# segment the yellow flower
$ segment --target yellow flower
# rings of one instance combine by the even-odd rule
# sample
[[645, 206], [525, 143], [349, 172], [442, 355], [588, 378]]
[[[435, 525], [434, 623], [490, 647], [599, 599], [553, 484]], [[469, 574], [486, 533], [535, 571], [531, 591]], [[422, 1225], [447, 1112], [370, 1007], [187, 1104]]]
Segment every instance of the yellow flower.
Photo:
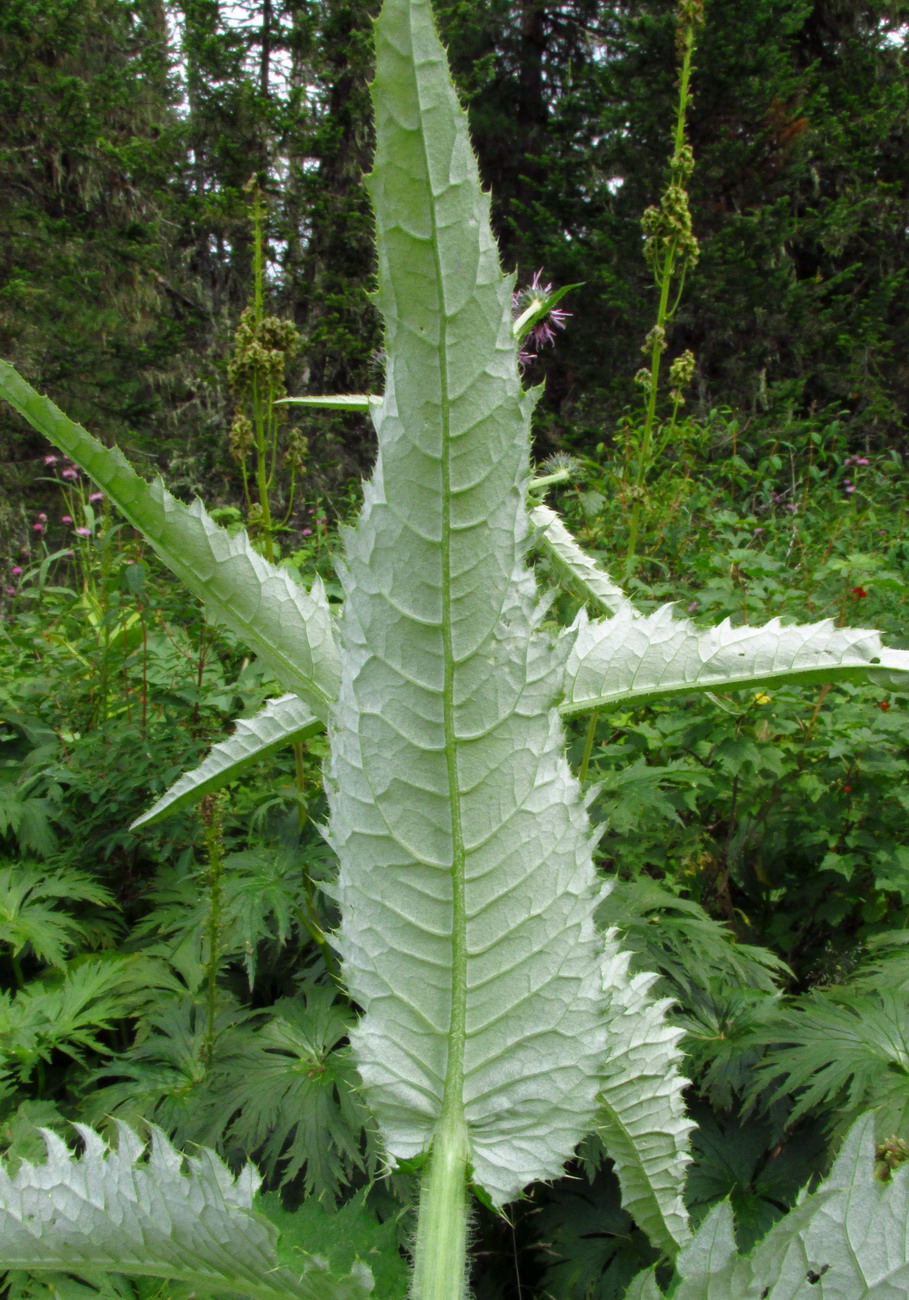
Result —
[[771, 702], [771, 696], [764, 692], [757, 692], [753, 698], [755, 703], [759, 705], [765, 705]]

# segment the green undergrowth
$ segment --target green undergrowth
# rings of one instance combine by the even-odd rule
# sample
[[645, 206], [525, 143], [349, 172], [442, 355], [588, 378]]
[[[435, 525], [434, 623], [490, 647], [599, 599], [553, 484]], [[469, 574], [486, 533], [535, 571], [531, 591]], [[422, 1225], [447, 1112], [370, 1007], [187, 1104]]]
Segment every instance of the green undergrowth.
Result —
[[[38, 1158], [35, 1125], [154, 1121], [180, 1145], [211, 1144], [237, 1169], [250, 1156], [290, 1207], [310, 1198], [330, 1217], [338, 1205], [404, 1251], [413, 1228], [414, 1175], [386, 1175], [367, 1113], [357, 1098], [346, 1038], [353, 1015], [325, 938], [337, 921], [332, 896], [333, 858], [322, 837], [321, 738], [270, 756], [215, 800], [133, 833], [129, 823], [226, 732], [228, 718], [256, 713], [275, 687], [229, 632], [204, 618], [130, 532], [87, 498], [55, 509], [7, 567], [0, 650], [0, 1147], [15, 1158]], [[909, 1132], [909, 847], [906, 843], [907, 694], [843, 685], [688, 696], [597, 717], [588, 766], [602, 869], [614, 882], [601, 919], [620, 928], [641, 969], [657, 969], [686, 1035], [697, 1138], [687, 1197], [696, 1222], [731, 1196], [740, 1248], [746, 1251], [788, 1208], [808, 1178], [826, 1169], [851, 1119], [875, 1107], [883, 1160]], [[848, 449], [836, 421], [754, 437], [726, 411], [681, 423], [639, 497], [633, 496], [619, 440], [579, 463], [550, 495], [592, 553], [602, 548], [641, 609], [676, 598], [695, 620], [759, 623], [774, 616], [876, 627], [905, 647], [909, 580], [904, 468], [898, 454]], [[591, 1138], [562, 1181], [533, 1189], [505, 1220], [481, 1209], [473, 1231], [477, 1299], [610, 1300], [656, 1256], [621, 1206], [609, 1163]], [[306, 530], [278, 538], [286, 561], [336, 592], [332, 563], [338, 520], [322, 500], [302, 507]], [[617, 571], [636, 499], [639, 525], [633, 562]], [[570, 622], [581, 604], [569, 592], [554, 599], [551, 617]], [[167, 1284], [123, 1283], [122, 1295], [177, 1295]], [[382, 1295], [403, 1295], [403, 1272], [391, 1268]], [[11, 1292], [44, 1295], [43, 1284], [15, 1276]], [[592, 737], [581, 727], [572, 741], [577, 763]]]

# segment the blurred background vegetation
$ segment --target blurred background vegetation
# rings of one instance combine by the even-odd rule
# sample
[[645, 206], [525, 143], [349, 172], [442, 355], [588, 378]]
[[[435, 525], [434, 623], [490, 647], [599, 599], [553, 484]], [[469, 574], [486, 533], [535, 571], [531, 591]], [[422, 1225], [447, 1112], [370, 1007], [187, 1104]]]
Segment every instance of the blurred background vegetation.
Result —
[[[293, 393], [363, 391], [379, 382], [381, 337], [367, 294], [373, 274], [370, 213], [361, 177], [370, 160], [370, 19], [376, 0], [7, 0], [0, 22], [0, 353], [89, 427], [169, 469], [171, 481], [233, 499], [240, 485], [226, 449], [231, 413], [226, 368], [232, 332], [251, 293], [253, 265], [248, 178], [259, 175], [267, 203], [267, 277], [271, 307], [303, 336], [287, 378]], [[909, 386], [909, 315], [903, 305], [909, 234], [909, 168], [905, 4], [838, 0], [727, 0], [709, 6], [699, 38], [689, 132], [697, 163], [689, 190], [701, 257], [674, 322], [671, 344], [698, 357], [691, 411], [732, 407], [756, 442], [772, 440], [782, 426], [834, 411], [857, 448], [899, 446]], [[493, 204], [505, 264], [526, 284], [540, 267], [555, 285], [584, 282], [564, 305], [576, 315], [572, 329], [535, 366], [531, 379], [547, 379], [538, 450], [587, 450], [610, 440], [633, 395], [639, 345], [653, 319], [651, 276], [641, 254], [640, 216], [662, 189], [676, 94], [673, 5], [667, 0], [604, 4], [597, 0], [438, 0], [436, 6]], [[312, 444], [311, 473], [333, 488], [370, 463], [367, 424], [312, 415], [294, 417]], [[0, 441], [4, 498], [13, 501], [31, 477], [38, 444], [2, 413]]]

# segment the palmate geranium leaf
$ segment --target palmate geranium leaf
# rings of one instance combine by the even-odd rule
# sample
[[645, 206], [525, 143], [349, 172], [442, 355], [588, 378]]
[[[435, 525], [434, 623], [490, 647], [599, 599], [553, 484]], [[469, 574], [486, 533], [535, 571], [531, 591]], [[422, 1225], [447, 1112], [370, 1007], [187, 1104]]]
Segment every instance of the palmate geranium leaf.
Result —
[[190, 1285], [208, 1295], [239, 1294], [265, 1300], [361, 1300], [372, 1293], [372, 1276], [365, 1265], [355, 1264], [346, 1277], [332, 1274], [323, 1260], [300, 1253], [291, 1267], [280, 1267], [275, 1228], [251, 1209], [260, 1180], [250, 1165], [237, 1178], [211, 1151], [187, 1158], [176, 1151], [160, 1130], [152, 1129], [152, 1148], [145, 1159], [145, 1144], [125, 1124], [118, 1124], [118, 1146], [113, 1150], [94, 1130], [76, 1124], [85, 1147], [82, 1156], [73, 1155], [59, 1137], [45, 1129], [47, 1161], [37, 1166], [24, 1161], [12, 1176], [0, 1167], [0, 1263], [7, 1268], [33, 1272], [120, 1273], [167, 1278]]
[[728, 619], [713, 628], [700, 628], [689, 620], [675, 618], [671, 604], [642, 615], [626, 604], [611, 619], [590, 621], [582, 611], [575, 627], [565, 675], [565, 697], [561, 712], [567, 715], [620, 703], [639, 703], [672, 693], [845, 680], [885, 679], [909, 683], [909, 651], [885, 648], [875, 630], [836, 627], [832, 620], [803, 625], [783, 625], [777, 618], [764, 625], [733, 627]]
[[332, 616], [321, 581], [317, 578], [309, 592], [288, 571], [269, 563], [255, 551], [244, 532], [231, 535], [212, 521], [199, 500], [187, 507], [173, 497], [159, 480], [149, 483], [136, 474], [118, 449], [109, 449], [28, 385], [7, 362], [0, 361], [0, 395], [92, 478], [124, 516], [144, 535], [166, 565], [228, 626], [258, 654], [282, 686], [300, 696], [323, 721], [337, 686], [339, 663]]
[[246, 768], [292, 743], [300, 741], [323, 729], [323, 724], [295, 694], [289, 694], [269, 701], [254, 717], [237, 720], [233, 734], [226, 740], [215, 744], [198, 767], [183, 774], [156, 803], [133, 823], [131, 829], [149, 824], [190, 804], [237, 778]]
[[746, 1101], [768, 1107], [781, 1097], [794, 1099], [790, 1124], [814, 1108], [836, 1106], [839, 1121], [865, 1111], [875, 1112], [878, 1137], [909, 1132], [909, 1013], [904, 992], [891, 988], [855, 990], [847, 984], [809, 992], [788, 1008], [780, 1010], [749, 1036], [752, 1045], [768, 1049], [752, 1073]]
[[[889, 1183], [882, 1183], [874, 1176], [874, 1117], [866, 1115], [853, 1126], [828, 1177], [814, 1193], [803, 1193], [795, 1207], [772, 1227], [748, 1258], [737, 1254], [731, 1210], [725, 1202], [709, 1214], [693, 1239], [680, 1253], [676, 1261], [678, 1284], [669, 1292], [674, 1300], [814, 1300], [902, 1300], [909, 1291], [909, 1166], [898, 1167]], [[639, 1276], [626, 1293], [626, 1300], [663, 1300], [652, 1270]]]

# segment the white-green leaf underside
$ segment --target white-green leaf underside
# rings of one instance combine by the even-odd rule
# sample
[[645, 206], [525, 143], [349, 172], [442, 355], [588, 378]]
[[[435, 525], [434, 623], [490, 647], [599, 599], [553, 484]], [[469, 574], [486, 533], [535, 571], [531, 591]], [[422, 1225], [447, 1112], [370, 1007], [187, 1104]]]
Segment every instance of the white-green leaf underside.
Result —
[[[681, 1282], [671, 1293], [674, 1300], [903, 1300], [909, 1293], [909, 1166], [901, 1166], [886, 1185], [873, 1177], [874, 1117], [868, 1114], [853, 1126], [827, 1180], [812, 1194], [803, 1193], [793, 1210], [776, 1223], [747, 1258], [738, 1254], [734, 1239], [732, 1211], [727, 1201], [712, 1210], [691, 1242], [679, 1254], [676, 1265]], [[638, 1276], [627, 1293], [626, 1300], [663, 1300], [652, 1271]]]
[[577, 543], [556, 512], [543, 503], [530, 508], [529, 515], [531, 523], [538, 531], [534, 541], [535, 548], [548, 557], [555, 567], [567, 576], [585, 598], [611, 615], [628, 605], [628, 598], [606, 572], [598, 567]]
[[881, 679], [909, 682], [909, 651], [885, 648], [875, 630], [837, 627], [831, 620], [805, 625], [783, 625], [777, 618], [764, 625], [733, 627], [728, 619], [713, 628], [699, 628], [689, 620], [675, 618], [671, 604], [642, 615], [626, 604], [611, 619], [590, 621], [583, 610], [576, 624], [566, 669], [563, 715], [621, 703], [639, 703], [673, 693], [777, 686], [784, 683], [815, 683], [842, 680]]
[[688, 1082], [680, 1073], [682, 1057], [678, 1044], [685, 1031], [672, 1027], [665, 1016], [671, 1001], [651, 997], [651, 989], [658, 977], [647, 973], [629, 974], [629, 955], [621, 951], [611, 930], [606, 936], [608, 961], [603, 982], [609, 1030], [597, 1130], [614, 1164], [621, 1184], [623, 1206], [658, 1248], [671, 1257], [690, 1235], [682, 1191], [689, 1161], [689, 1137], [694, 1126], [685, 1113], [684, 1090]]
[[280, 399], [275, 405], [298, 405], [352, 412], [367, 413], [371, 406], [380, 406], [382, 399], [377, 396], [366, 394], [345, 394], [341, 395], [310, 395]]
[[215, 744], [198, 767], [183, 774], [156, 803], [133, 823], [131, 829], [149, 824], [186, 806], [194, 803], [238, 777], [247, 768], [290, 744], [301, 741], [321, 730], [324, 725], [296, 695], [289, 694], [269, 701], [259, 713], [249, 719], [238, 719], [232, 736]]
[[566, 763], [555, 701], [562, 673], [526, 563], [529, 396], [521, 392], [511, 314], [512, 283], [502, 276], [468, 136], [426, 2], [387, 4], [377, 25], [376, 107], [377, 157], [369, 184], [378, 223], [379, 305], [386, 327], [387, 377], [383, 402], [372, 410], [381, 450], [357, 528], [345, 538], [342, 682], [330, 723], [332, 758], [328, 776], [331, 840], [339, 855], [340, 949], [350, 993], [365, 1011], [353, 1037], [359, 1071], [392, 1157], [401, 1161], [429, 1149], [444, 1104], [466, 1124], [473, 1177], [496, 1204], [512, 1198], [532, 1179], [554, 1177], [595, 1118], [606, 1050], [603, 943], [592, 924], [596, 893], [591, 837], [581, 792]]
[[299, 695], [323, 721], [337, 689], [339, 662], [332, 616], [320, 578], [308, 592], [287, 570], [271, 564], [255, 551], [244, 532], [232, 534], [216, 525], [198, 500], [188, 507], [175, 499], [159, 480], [149, 483], [134, 472], [119, 450], [107, 448], [32, 388], [7, 363], [0, 361], [0, 394], [40, 432], [75, 461], [97, 483], [127, 520], [140, 530], [167, 566], [229, 627], [257, 653], [283, 687]]
[[76, 1124], [86, 1149], [75, 1157], [57, 1135], [44, 1130], [48, 1161], [38, 1166], [24, 1161], [13, 1176], [0, 1167], [0, 1267], [31, 1272], [112, 1273], [170, 1278], [212, 1294], [240, 1294], [266, 1300], [361, 1300], [372, 1293], [372, 1275], [364, 1265], [357, 1265], [346, 1278], [331, 1274], [321, 1258], [299, 1256], [292, 1268], [281, 1267], [276, 1247], [277, 1230], [251, 1208], [260, 1179], [250, 1165], [237, 1177], [209, 1150], [188, 1158], [178, 1153], [160, 1130], [152, 1129], [152, 1148], [145, 1160], [145, 1144], [125, 1124], [117, 1124], [118, 1146], [113, 1151], [95, 1131]]

